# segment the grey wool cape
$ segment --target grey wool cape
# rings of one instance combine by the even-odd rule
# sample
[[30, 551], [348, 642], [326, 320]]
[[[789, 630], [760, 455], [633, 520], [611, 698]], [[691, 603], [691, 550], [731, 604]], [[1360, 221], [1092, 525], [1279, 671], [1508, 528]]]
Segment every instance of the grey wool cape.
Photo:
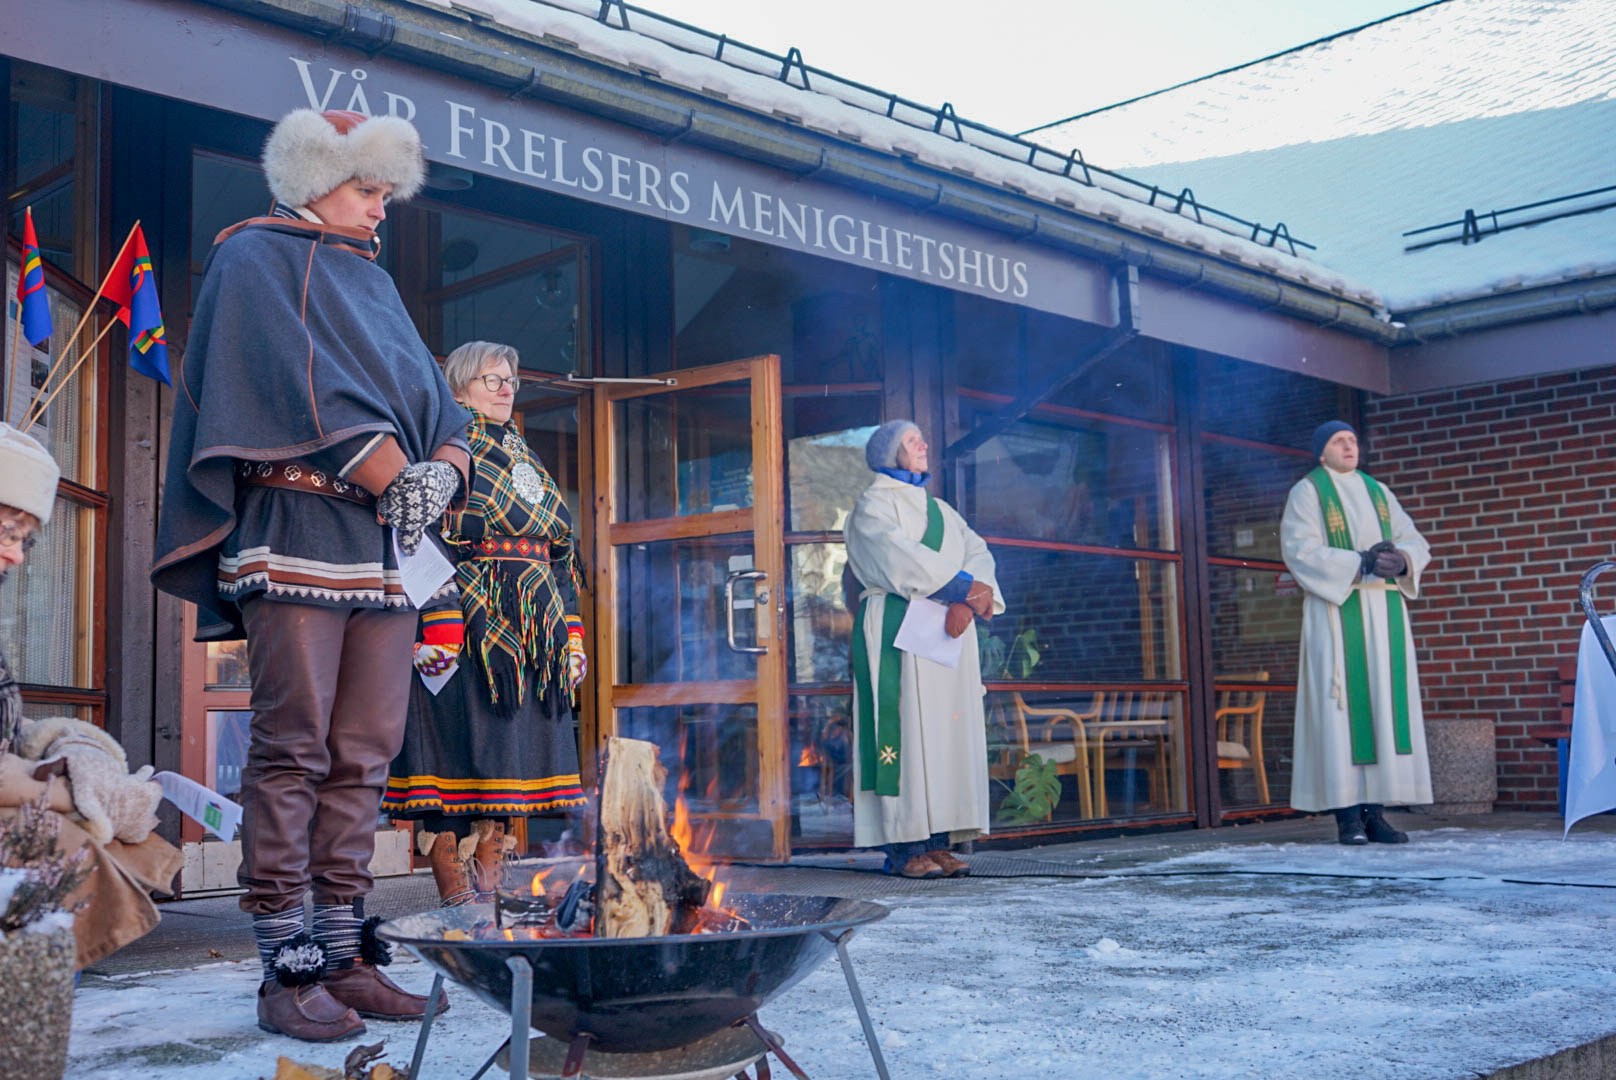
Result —
[[[276, 521], [279, 538], [293, 540], [324, 532], [327, 545], [367, 548], [362, 554], [376, 565], [393, 561], [386, 531], [365, 506], [295, 492], [249, 489], [238, 502], [236, 463], [306, 461], [339, 477], [359, 462], [372, 441], [391, 434], [409, 462], [427, 461], [443, 445], [465, 446], [463, 434], [472, 414], [456, 403], [431, 353], [422, 342], [389, 274], [374, 263], [374, 238], [365, 230], [343, 229], [297, 220], [260, 217], [223, 231], [210, 250], [178, 377], [152, 581], [157, 588], [198, 605], [198, 640], [244, 637], [237, 598], [220, 594], [220, 554], [248, 543], [239, 534], [240, 514]], [[264, 508], [272, 500], [301, 500], [290, 513]]]

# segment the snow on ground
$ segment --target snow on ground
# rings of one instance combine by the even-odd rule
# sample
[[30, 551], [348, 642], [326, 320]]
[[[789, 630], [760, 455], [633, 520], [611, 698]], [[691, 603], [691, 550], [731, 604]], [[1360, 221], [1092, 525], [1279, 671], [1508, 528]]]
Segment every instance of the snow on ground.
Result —
[[[942, 884], [896, 900], [891, 918], [860, 931], [851, 948], [894, 1077], [982, 1077], [1433, 1078], [1466, 1077], [1588, 1041], [1616, 1030], [1616, 1007], [1608, 992], [1616, 976], [1616, 888], [1511, 884], [1505, 878], [1616, 884], [1616, 836], [1578, 835], [1563, 843], [1545, 833], [1434, 829], [1406, 847], [1343, 848], [1332, 844], [1238, 844], [1126, 866], [1081, 859], [1055, 870], [1169, 873], [1084, 880], [1004, 879]], [[313, 1047], [258, 1032], [253, 1016], [254, 963], [228, 963], [154, 974], [87, 979], [76, 997], [70, 1076], [98, 1080], [242, 1080], [272, 1075], [276, 1054], [337, 1066], [347, 1046]], [[839, 969], [833, 959], [761, 1013], [810, 1075], [825, 1080], [874, 1075]], [[501, 1039], [506, 1018], [460, 990], [432, 1036], [426, 1076], [468, 1077]], [[415, 1027], [373, 1022], [365, 1042], [386, 1036], [390, 1061], [407, 1065]], [[414, 959], [394, 966], [399, 981], [425, 991], [430, 971]]]

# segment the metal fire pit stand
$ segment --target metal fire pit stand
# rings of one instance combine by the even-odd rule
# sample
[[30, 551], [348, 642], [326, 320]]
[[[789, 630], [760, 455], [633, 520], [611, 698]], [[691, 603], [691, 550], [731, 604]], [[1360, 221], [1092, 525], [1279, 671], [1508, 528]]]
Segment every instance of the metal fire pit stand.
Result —
[[[529, 1080], [529, 1041], [531, 1037], [532, 967], [524, 957], [516, 956], [505, 961], [512, 974], [511, 1034], [481, 1065], [469, 1080], [480, 1080], [494, 1064], [501, 1052], [510, 1047], [509, 1080]], [[820, 930], [821, 935], [833, 943], [879, 1079], [890, 1080], [885, 1061], [847, 950], [847, 943], [855, 931], [849, 928], [837, 934]], [[444, 975], [438, 972], [434, 978], [410, 1065], [409, 1080], [422, 1080], [421, 1067], [431, 1030], [443, 993]], [[800, 1080], [809, 1080], [806, 1073], [787, 1055], [779, 1041], [761, 1026], [755, 1013], [743, 1020], [767, 1050], [758, 1063], [758, 1080], [768, 1080], [767, 1053], [773, 1053], [792, 1075]], [[590, 1037], [585, 1033], [572, 1041], [568, 1050], [562, 1080], [580, 1076]]]

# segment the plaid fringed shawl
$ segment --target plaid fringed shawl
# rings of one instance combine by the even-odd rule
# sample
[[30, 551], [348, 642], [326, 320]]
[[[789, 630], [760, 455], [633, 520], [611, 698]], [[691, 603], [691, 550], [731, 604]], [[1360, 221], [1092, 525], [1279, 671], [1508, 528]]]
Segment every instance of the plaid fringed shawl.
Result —
[[[567, 661], [567, 629], [563, 587], [575, 598], [580, 587], [580, 571], [570, 515], [558, 487], [513, 426], [497, 424], [480, 416], [467, 429], [474, 470], [472, 490], [465, 509], [447, 514], [443, 535], [460, 557], [456, 574], [465, 621], [465, 650], [487, 680], [491, 703], [500, 715], [510, 715], [523, 705], [533, 679], [532, 693], [542, 697], [553, 679], [564, 686]], [[549, 560], [476, 557], [472, 545], [492, 536], [530, 537], [550, 542]]]

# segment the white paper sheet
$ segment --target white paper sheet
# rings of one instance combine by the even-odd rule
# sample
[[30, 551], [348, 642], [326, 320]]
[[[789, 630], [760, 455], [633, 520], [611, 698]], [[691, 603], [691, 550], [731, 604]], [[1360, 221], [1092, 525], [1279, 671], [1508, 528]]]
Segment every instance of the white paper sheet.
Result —
[[196, 782], [170, 771], [159, 771], [152, 778], [162, 787], [165, 797], [183, 813], [226, 842], [233, 839], [242, 819], [243, 809], [239, 804]]
[[434, 675], [427, 675], [423, 673], [418, 673], [425, 688], [436, 697], [442, 689], [458, 670], [458, 663], [440, 674]]
[[946, 606], [926, 598], [918, 597], [910, 601], [906, 615], [899, 629], [894, 642], [897, 648], [950, 668], [956, 667], [962, 654], [965, 637], [951, 638], [945, 630]]
[[398, 543], [396, 533], [392, 533], [392, 541], [404, 591], [412, 604], [419, 610], [453, 576], [454, 566], [430, 537], [423, 536], [415, 555], [405, 555]]

